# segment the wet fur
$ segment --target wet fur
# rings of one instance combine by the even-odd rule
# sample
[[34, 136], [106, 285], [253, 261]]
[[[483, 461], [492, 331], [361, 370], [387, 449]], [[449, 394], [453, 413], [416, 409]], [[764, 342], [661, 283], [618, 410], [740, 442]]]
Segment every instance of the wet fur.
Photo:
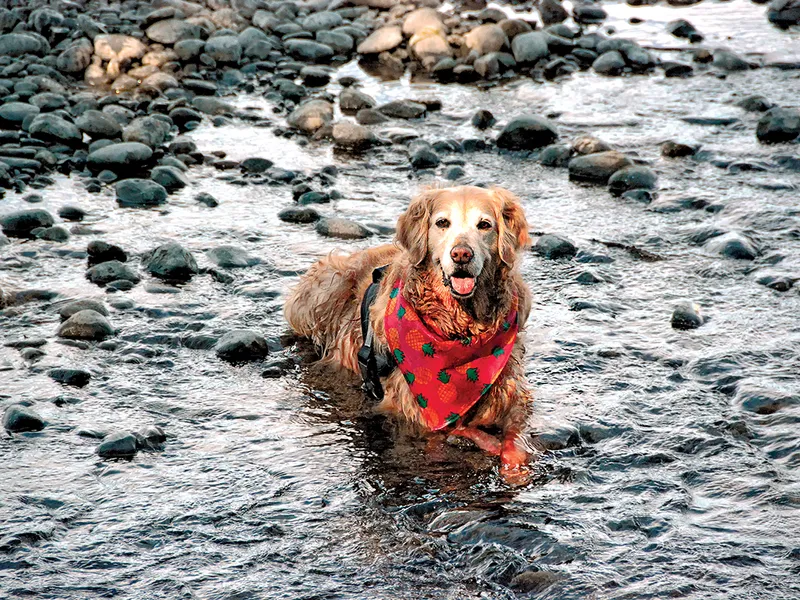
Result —
[[[443, 282], [440, 270], [434, 266], [427, 242], [431, 211], [438, 194], [448, 190], [429, 190], [416, 197], [398, 221], [396, 243], [349, 254], [331, 254], [315, 263], [292, 292], [285, 305], [285, 315], [290, 325], [297, 333], [311, 339], [320, 348], [324, 361], [358, 372], [357, 353], [362, 343], [359, 312], [361, 299], [371, 280], [373, 269], [389, 264], [370, 314], [378, 348], [386, 352], [384, 316], [392, 285], [400, 277], [404, 282], [404, 295], [424, 320], [454, 338], [473, 336], [497, 327], [510, 310], [515, 296], [518, 300], [520, 332], [508, 363], [489, 393], [464, 418], [467, 427], [499, 428], [513, 437], [525, 427], [531, 398], [523, 367], [524, 343], [524, 325], [530, 312], [531, 296], [516, 267], [520, 252], [530, 244], [525, 217], [517, 199], [503, 189], [456, 188], [467, 197], [491, 198], [498, 228], [486, 240], [491, 246], [492, 260], [487, 262], [477, 280], [474, 295], [467, 300], [456, 300]], [[385, 397], [377, 409], [400, 417], [420, 433], [425, 430], [419, 409], [400, 371], [396, 370], [383, 381]]]

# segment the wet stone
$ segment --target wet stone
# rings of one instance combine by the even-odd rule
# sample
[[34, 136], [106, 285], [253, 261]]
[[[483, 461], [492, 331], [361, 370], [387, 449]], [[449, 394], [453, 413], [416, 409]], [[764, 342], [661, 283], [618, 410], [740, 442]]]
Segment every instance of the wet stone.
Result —
[[302, 224], [317, 222], [321, 217], [319, 213], [313, 208], [306, 206], [292, 206], [281, 210], [278, 214], [278, 218], [284, 222]]
[[691, 156], [696, 153], [696, 148], [692, 146], [673, 141], [667, 141], [662, 144], [661, 151], [662, 156], [673, 158]]
[[253, 266], [261, 263], [260, 259], [249, 255], [243, 248], [232, 245], [222, 245], [207, 251], [206, 255], [210, 261], [219, 267], [224, 268], [244, 268]]
[[137, 440], [133, 433], [127, 432], [116, 432], [105, 436], [102, 441], [97, 450], [98, 455], [104, 458], [129, 458], [134, 456], [138, 449]]
[[572, 156], [572, 149], [570, 146], [563, 144], [552, 144], [544, 148], [539, 155], [539, 160], [542, 165], [553, 167], [566, 167]]
[[199, 272], [198, 266], [192, 254], [180, 245], [174, 242], [170, 242], [157, 247], [142, 258], [143, 267], [153, 276], [167, 280], [186, 281]]
[[315, 229], [321, 236], [343, 239], [363, 239], [373, 236], [373, 232], [357, 222], [348, 219], [336, 217], [330, 218], [323, 218], [317, 221]]
[[800, 401], [800, 397], [776, 390], [766, 389], [747, 384], [743, 384], [738, 387], [735, 398], [736, 403], [740, 405], [743, 410], [757, 414], [764, 415], [772, 414], [787, 407], [797, 405]]
[[141, 280], [136, 273], [126, 265], [119, 261], [115, 260], [100, 263], [88, 269], [87, 274], [87, 278], [93, 283], [100, 285], [105, 285], [114, 281], [123, 280], [133, 283], [137, 283]]
[[167, 166], [163, 165], [152, 168], [151, 175], [151, 179], [166, 189], [168, 193], [176, 191], [189, 185], [189, 181], [180, 169], [173, 166]]
[[215, 346], [215, 352], [219, 358], [228, 362], [242, 362], [260, 360], [267, 356], [268, 352], [268, 347], [266, 339], [261, 335], [251, 330], [234, 330], [223, 335]]
[[206, 192], [201, 192], [195, 196], [195, 200], [199, 203], [211, 208], [218, 206], [219, 204], [218, 200], [210, 194]]
[[91, 266], [110, 261], [126, 262], [128, 258], [126, 252], [119, 246], [100, 240], [93, 240], [87, 246], [88, 262], [90, 267]]
[[606, 151], [573, 158], [569, 163], [569, 170], [570, 178], [572, 179], [602, 183], [607, 183], [610, 177], [619, 170], [633, 165], [632, 161], [623, 154], [617, 151]]
[[112, 326], [104, 316], [92, 310], [84, 310], [76, 313], [62, 323], [58, 330], [58, 336], [67, 339], [101, 341], [115, 333]]
[[6, 236], [25, 238], [33, 236], [31, 233], [34, 229], [51, 227], [54, 223], [54, 219], [50, 213], [43, 209], [33, 209], [9, 213], [0, 217], [0, 228]]
[[510, 150], [532, 150], [552, 144], [558, 139], [558, 133], [554, 124], [544, 118], [533, 115], [524, 115], [513, 119], [503, 128], [496, 141], [498, 147]]
[[345, 114], [355, 114], [362, 109], [373, 108], [376, 104], [375, 99], [363, 92], [351, 87], [347, 87], [339, 94], [339, 103], [341, 111]]
[[166, 442], [167, 438], [166, 434], [162, 428], [156, 425], [150, 425], [141, 429], [134, 434], [136, 438], [138, 448], [151, 450], [160, 449]]
[[483, 130], [487, 129], [493, 126], [497, 122], [494, 116], [489, 110], [481, 109], [474, 114], [471, 120], [471, 124], [478, 129]]
[[3, 417], [3, 426], [8, 432], [17, 433], [32, 431], [39, 431], [44, 428], [45, 423], [41, 416], [31, 408], [18, 404], [12, 404], [6, 408]]
[[69, 318], [76, 313], [85, 310], [92, 310], [104, 316], [108, 316], [109, 314], [108, 310], [103, 303], [97, 300], [89, 299], [85, 299], [72, 302], [62, 307], [59, 311], [59, 315], [63, 321]]
[[683, 302], [676, 307], [673, 311], [671, 319], [671, 325], [674, 329], [685, 330], [695, 329], [703, 325], [704, 319], [701, 314], [700, 305], [690, 302]]
[[70, 238], [70, 234], [68, 230], [62, 226], [57, 226], [59, 225], [46, 228], [33, 230], [31, 233], [35, 235], [37, 239], [40, 239], [57, 242], [65, 242]]
[[796, 279], [792, 277], [779, 275], [763, 275], [756, 280], [757, 283], [764, 286], [779, 292], [786, 292], [793, 288]]
[[629, 166], [616, 171], [610, 178], [608, 183], [609, 191], [613, 194], [619, 195], [630, 190], [638, 189], [649, 190], [655, 189], [657, 181], [657, 175], [652, 169], [642, 166]]
[[73, 221], [77, 222], [82, 221], [86, 214], [84, 210], [79, 207], [74, 206], [70, 205], [65, 205], [60, 208], [58, 212], [59, 217], [67, 221]]
[[121, 181], [115, 185], [115, 189], [117, 201], [121, 207], [144, 207], [161, 205], [166, 202], [167, 196], [167, 190], [161, 185], [154, 181], [142, 179], [127, 179]]
[[424, 104], [408, 100], [397, 100], [381, 105], [377, 109], [380, 113], [390, 118], [405, 119], [414, 119], [424, 117], [428, 109]]
[[707, 243], [705, 247], [707, 251], [729, 258], [744, 260], [754, 260], [758, 255], [758, 251], [755, 247], [752, 242], [737, 232], [730, 232], [710, 239]]
[[537, 239], [532, 248], [534, 252], [545, 258], [553, 260], [563, 258], [570, 258], [576, 255], [577, 248], [571, 241], [564, 237], [554, 234], [544, 234]]
[[793, 109], [776, 107], [767, 111], [757, 124], [756, 134], [759, 141], [766, 144], [771, 143], [779, 143], [790, 142], [796, 139], [800, 136], [800, 111]]
[[75, 387], [83, 387], [87, 385], [91, 378], [91, 374], [87, 370], [72, 368], [55, 368], [48, 371], [48, 375], [56, 382]]

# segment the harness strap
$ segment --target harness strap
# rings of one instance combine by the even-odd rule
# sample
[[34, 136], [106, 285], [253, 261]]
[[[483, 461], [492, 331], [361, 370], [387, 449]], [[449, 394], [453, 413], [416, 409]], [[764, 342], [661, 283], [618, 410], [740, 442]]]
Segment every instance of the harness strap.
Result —
[[374, 346], [374, 334], [370, 319], [370, 309], [377, 297], [381, 281], [387, 267], [383, 266], [374, 270], [372, 276], [372, 282], [365, 292], [360, 308], [360, 317], [363, 343], [358, 353], [358, 362], [363, 382], [363, 388], [367, 394], [375, 400], [379, 401], [383, 399], [384, 393], [380, 378], [389, 375], [397, 365], [394, 359], [390, 354], [376, 354]]

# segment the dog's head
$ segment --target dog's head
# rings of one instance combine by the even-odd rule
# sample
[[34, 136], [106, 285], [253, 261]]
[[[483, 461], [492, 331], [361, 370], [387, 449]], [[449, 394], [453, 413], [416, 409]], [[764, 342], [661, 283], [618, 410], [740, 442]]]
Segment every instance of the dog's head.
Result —
[[526, 218], [518, 200], [512, 193], [500, 188], [486, 189], [468, 186], [426, 190], [412, 200], [407, 210], [398, 220], [396, 240], [408, 254], [411, 264], [418, 268], [439, 269], [444, 283], [456, 299], [469, 299], [481, 285], [490, 284], [497, 272], [506, 272], [514, 265], [519, 251], [530, 244]]

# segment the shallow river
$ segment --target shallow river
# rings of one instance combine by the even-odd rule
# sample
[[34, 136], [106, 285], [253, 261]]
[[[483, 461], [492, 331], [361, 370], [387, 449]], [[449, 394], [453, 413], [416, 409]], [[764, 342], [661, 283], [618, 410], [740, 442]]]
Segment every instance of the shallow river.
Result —
[[[49, 424], [41, 433], [0, 437], [0, 597], [97, 598], [525, 598], [800, 598], [800, 296], [796, 288], [779, 293], [755, 281], [768, 273], [800, 278], [800, 173], [779, 166], [773, 155], [798, 155], [798, 145], [761, 146], [754, 135], [758, 115], [736, 108], [735, 101], [756, 92], [783, 106], [799, 105], [800, 71], [761, 69], [727, 76], [602, 78], [585, 72], [555, 84], [518, 80], [484, 91], [468, 86], [380, 82], [349, 63], [341, 73], [356, 76], [376, 99], [439, 98], [444, 108], [420, 123], [397, 123], [431, 141], [482, 137], [468, 122], [476, 108], [489, 108], [502, 124], [522, 112], [553, 115], [564, 141], [588, 132], [650, 163], [659, 172], [660, 200], [651, 206], [612, 197], [605, 188], [570, 183], [565, 169], [544, 168], [531, 158], [487, 152], [444, 155], [445, 162], [463, 163], [467, 182], [501, 185], [520, 195], [533, 231], [567, 235], [582, 251], [572, 261], [548, 261], [529, 253], [521, 268], [536, 297], [528, 329], [528, 375], [535, 389], [535, 429], [544, 447], [529, 485], [513, 489], [499, 479], [495, 462], [476, 452], [447, 446], [431, 451], [421, 442], [395, 438], [388, 424], [371, 415], [355, 380], [336, 379], [304, 361], [292, 375], [264, 380], [260, 365], [228, 366], [211, 351], [185, 348], [186, 337], [246, 327], [267, 333], [275, 353], [297, 354], [281, 347], [283, 295], [315, 257], [336, 247], [354, 249], [389, 240], [395, 219], [428, 175], [414, 175], [402, 146], [389, 146], [361, 157], [333, 154], [328, 144], [302, 146], [241, 122], [216, 129], [208, 124], [191, 134], [202, 151], [224, 150], [232, 160], [261, 155], [281, 167], [311, 172], [333, 163], [340, 171], [335, 187], [345, 198], [320, 209], [387, 232], [362, 243], [320, 238], [311, 226], [282, 224], [275, 215], [292, 202], [290, 186], [234, 185], [213, 168], [192, 171], [194, 186], [172, 196], [164, 210], [119, 209], [111, 193], [86, 194], [78, 179], [59, 178], [39, 206], [54, 212], [68, 202], [88, 209], [93, 235], [74, 235], [67, 244], [16, 241], [0, 250], [0, 277], [21, 287], [56, 290], [60, 297], [0, 313], [2, 338], [47, 337], [46, 356], [30, 367], [14, 348], [0, 347], [0, 403], [29, 400]], [[199, 275], [175, 294], [149, 293], [147, 279], [129, 292], [107, 295], [84, 279], [86, 242], [102, 237], [136, 254], [173, 239], [198, 255], [221, 244], [239, 244], [263, 263], [235, 271], [232, 285]], [[737, 0], [682, 9], [609, 5], [609, 24], [651, 46], [684, 47], [662, 32], [666, 21], [685, 16], [706, 36], [708, 47], [725, 44], [745, 54], [779, 50], [800, 55], [800, 32], [779, 32], [768, 25], [763, 7]], [[55, 338], [59, 304], [81, 297], [130, 298], [133, 307], [112, 309], [110, 320], [119, 330], [114, 351], [63, 345]], [[101, 460], [95, 439], [77, 435], [77, 429], [135, 429], [159, 423], [170, 437], [162, 452], [141, 452], [130, 462]], [[745, 233], [761, 251], [753, 262], [720, 257], [697, 243], [712, 229]], [[671, 309], [683, 299], [699, 303], [709, 322], [689, 333], [670, 328]], [[62, 388], [45, 374], [52, 365], [89, 368], [94, 378], [85, 389]], [[670, 138], [702, 145], [703, 160], [661, 158], [658, 144]], [[662, 258], [653, 262], [591, 240], [631, 243]], [[734, 116], [739, 121], [729, 126], [689, 125], [686, 116]], [[263, 97], [230, 100], [280, 123]], [[692, 196], [709, 208], [663, 212], [657, 208]], [[192, 200], [202, 189], [221, 202], [212, 210]], [[11, 193], [0, 204], [3, 210], [26, 208], [22, 198]], [[724, 168], [737, 160], [764, 166], [763, 172]], [[628, 25], [631, 14], [647, 19], [645, 25]]]

